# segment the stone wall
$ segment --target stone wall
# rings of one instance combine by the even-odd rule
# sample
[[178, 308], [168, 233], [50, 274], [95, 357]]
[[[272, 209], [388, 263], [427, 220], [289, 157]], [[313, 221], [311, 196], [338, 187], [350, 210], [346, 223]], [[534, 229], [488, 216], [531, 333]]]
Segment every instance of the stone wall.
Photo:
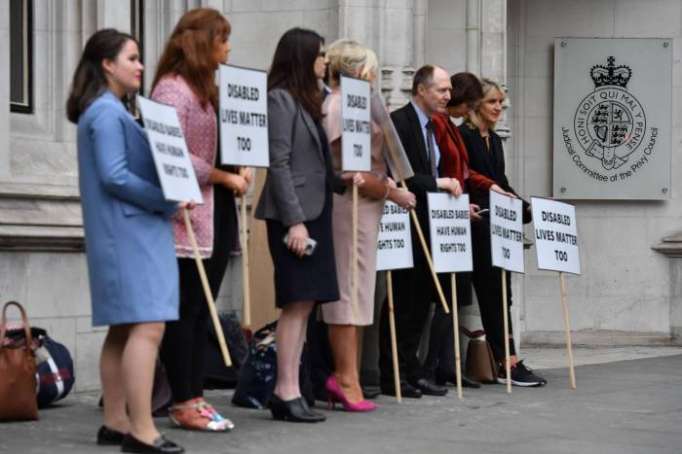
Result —
[[[679, 229], [682, 212], [679, 187], [673, 186], [670, 200], [662, 202], [642, 202], [576, 201], [581, 243], [582, 276], [566, 278], [575, 341], [585, 343], [667, 343], [677, 322], [670, 317], [679, 313], [679, 273], [667, 257], [651, 249], [662, 237]], [[525, 195], [550, 196], [552, 187], [552, 133], [553, 37], [667, 37], [674, 39], [672, 182], [678, 182], [682, 176], [678, 151], [682, 134], [682, 119], [680, 115], [682, 88], [682, 4], [677, 0], [634, 1], [578, 0], [563, 1], [518, 0], [509, 2], [510, 91], [514, 146], [507, 151], [515, 166], [510, 174], [512, 181], [523, 182]], [[536, 271], [535, 254], [527, 254], [525, 283], [522, 304], [524, 340], [536, 342], [562, 342], [562, 322], [559, 303], [559, 283], [556, 274]]]

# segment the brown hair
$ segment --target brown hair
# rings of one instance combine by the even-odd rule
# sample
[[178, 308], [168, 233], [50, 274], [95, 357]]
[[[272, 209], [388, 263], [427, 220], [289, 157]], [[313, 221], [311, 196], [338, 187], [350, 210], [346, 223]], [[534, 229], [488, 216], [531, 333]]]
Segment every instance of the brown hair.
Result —
[[73, 123], [77, 123], [81, 115], [87, 108], [101, 93], [107, 89], [107, 80], [102, 65], [103, 60], [114, 60], [128, 41], [138, 42], [130, 35], [110, 28], [99, 30], [88, 39], [79, 62], [73, 76], [70, 93], [66, 105], [67, 119]]
[[461, 72], [453, 75], [450, 79], [452, 87], [451, 98], [447, 105], [449, 107], [453, 107], [463, 103], [473, 104], [481, 100], [484, 96], [481, 81], [473, 74], [469, 72]]
[[319, 120], [323, 116], [321, 111], [322, 95], [314, 69], [314, 65], [324, 41], [322, 37], [314, 31], [300, 28], [293, 28], [284, 33], [278, 42], [268, 76], [268, 91], [277, 88], [282, 88], [288, 91], [291, 95], [314, 119]]
[[158, 64], [155, 77], [152, 86], [152, 90], [164, 76], [171, 74], [181, 76], [200, 100], [203, 108], [210, 102], [217, 110], [218, 102], [218, 90], [215, 83], [215, 77], [216, 63], [213, 59], [215, 44], [217, 39], [227, 40], [231, 32], [231, 27], [228, 21], [219, 11], [209, 8], [196, 8], [185, 13], [178, 22], [167, 43]]

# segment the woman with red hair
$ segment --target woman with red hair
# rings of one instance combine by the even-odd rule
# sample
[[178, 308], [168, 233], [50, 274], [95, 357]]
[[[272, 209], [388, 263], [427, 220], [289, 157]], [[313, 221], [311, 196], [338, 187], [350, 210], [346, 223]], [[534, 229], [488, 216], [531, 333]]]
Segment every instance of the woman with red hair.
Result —
[[[190, 216], [207, 273], [212, 293], [216, 298], [237, 234], [237, 224], [234, 194], [241, 195], [247, 190], [251, 175], [246, 169], [236, 172], [217, 166], [217, 123], [218, 91], [215, 79], [215, 73], [220, 64], [227, 61], [230, 50], [230, 24], [220, 12], [207, 8], [197, 8], [186, 13], [179, 21], [169, 39], [159, 62], [152, 88], [152, 99], [175, 107], [181, 124], [204, 201]], [[175, 222], [175, 238], [180, 280], [180, 320], [167, 324], [160, 355], [167, 372], [174, 403], [170, 410], [170, 419], [180, 427], [193, 430], [226, 431], [234, 427], [230, 421], [222, 417], [203, 397], [203, 383], [205, 371], [204, 357], [208, 339], [208, 309], [184, 224], [180, 218]]]

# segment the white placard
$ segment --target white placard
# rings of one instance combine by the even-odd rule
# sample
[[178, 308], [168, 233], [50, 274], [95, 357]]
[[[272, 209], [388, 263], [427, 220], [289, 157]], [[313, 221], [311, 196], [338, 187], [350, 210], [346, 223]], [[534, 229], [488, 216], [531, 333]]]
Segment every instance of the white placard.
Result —
[[219, 74], [220, 134], [221, 164], [244, 166], [269, 167], [267, 100], [267, 74], [263, 71], [220, 64]]
[[539, 269], [550, 270], [575, 274], [580, 274], [580, 262], [575, 209], [572, 205], [548, 199], [533, 197], [531, 199], [537, 256]]
[[471, 237], [468, 194], [463, 194], [458, 198], [446, 193], [427, 193], [432, 257], [435, 273], [442, 273], [466, 272], [473, 270]]
[[490, 221], [492, 262], [494, 266], [515, 272], [524, 273], [522, 217], [522, 200], [505, 196], [490, 190]]
[[138, 95], [137, 102], [142, 116], [162, 190], [167, 200], [182, 202], [193, 201], [199, 204], [203, 203], [203, 199], [190, 158], [189, 153], [176, 111], [174, 107], [156, 102]]
[[371, 171], [371, 141], [370, 104], [370, 82], [341, 76], [341, 93], [342, 149], [342, 171]]
[[402, 208], [393, 202], [387, 201], [384, 206], [383, 215], [380, 222], [377, 246], [377, 260], [376, 267], [377, 271], [401, 269], [413, 267], [413, 253], [412, 249], [410, 219], [408, 210]]

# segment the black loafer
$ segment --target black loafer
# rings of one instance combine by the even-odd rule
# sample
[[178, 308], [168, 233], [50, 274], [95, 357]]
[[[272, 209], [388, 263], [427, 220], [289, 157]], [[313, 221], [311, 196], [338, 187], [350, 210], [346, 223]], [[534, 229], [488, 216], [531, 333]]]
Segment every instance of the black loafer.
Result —
[[[439, 375], [436, 376], [435, 383], [440, 386], [443, 386], [447, 384], [451, 384], [456, 386], [456, 377], [453, 373], [452, 375], [439, 376]], [[466, 375], [462, 375], [462, 386], [470, 388], [481, 388], [481, 383], [469, 378]]]
[[410, 383], [411, 385], [421, 391], [422, 395], [438, 396], [442, 396], [446, 395], [448, 391], [446, 387], [437, 385], [424, 378], [422, 378]]
[[[401, 396], [405, 398], [422, 398], [422, 392], [418, 389], [407, 383], [401, 383]], [[381, 385], [381, 393], [387, 395], [396, 396], [395, 385]]]
[[127, 434], [124, 438], [121, 447], [121, 452], [136, 453], [151, 453], [174, 454], [180, 454], [185, 452], [184, 448], [171, 441], [166, 439], [162, 436], [158, 437], [151, 445], [140, 441], [130, 434]]
[[362, 391], [364, 399], [374, 399], [378, 397], [381, 393], [381, 389], [377, 386], [361, 386]]
[[104, 446], [112, 446], [121, 445], [126, 434], [102, 425], [99, 429], [97, 433], [97, 437], [96, 444]]

